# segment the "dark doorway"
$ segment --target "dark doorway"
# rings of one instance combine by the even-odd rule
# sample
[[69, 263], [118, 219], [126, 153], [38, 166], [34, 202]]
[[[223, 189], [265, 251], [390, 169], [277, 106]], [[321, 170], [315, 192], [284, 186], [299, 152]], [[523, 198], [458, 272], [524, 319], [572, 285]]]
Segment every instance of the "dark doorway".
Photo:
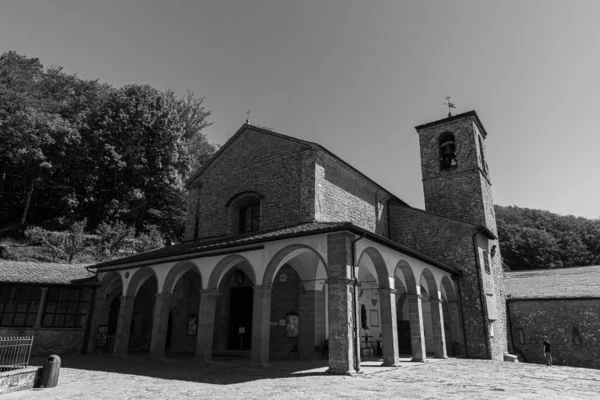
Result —
[[411, 334], [410, 329], [410, 321], [397, 320], [398, 334], [398, 345], [400, 354], [412, 354]]
[[253, 287], [239, 287], [237, 288], [231, 288], [228, 341], [228, 350], [249, 350], [251, 346], [253, 299]]
[[120, 307], [120, 296], [118, 296], [111, 302], [108, 319], [108, 324], [107, 331], [108, 335], [115, 335], [117, 329], [118, 319]]

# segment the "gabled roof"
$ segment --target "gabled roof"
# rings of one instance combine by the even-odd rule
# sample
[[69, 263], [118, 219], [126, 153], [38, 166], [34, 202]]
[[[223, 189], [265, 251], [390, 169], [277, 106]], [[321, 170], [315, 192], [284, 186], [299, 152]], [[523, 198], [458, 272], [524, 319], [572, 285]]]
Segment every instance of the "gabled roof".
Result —
[[458, 275], [462, 274], [460, 270], [442, 263], [403, 245], [363, 229], [349, 222], [309, 222], [281, 229], [209, 239], [188, 242], [128, 257], [92, 265], [99, 271], [135, 267], [159, 263], [183, 260], [210, 255], [214, 255], [216, 251], [244, 246], [240, 251], [248, 250], [248, 246], [254, 245], [258, 246], [267, 242], [289, 238], [341, 231], [348, 231], [365, 237], [371, 240], [449, 272]]
[[316, 143], [300, 139], [248, 124], [243, 124], [238, 130], [216, 153], [187, 180], [186, 185], [188, 187], [192, 186], [194, 181], [211, 165], [214, 160], [218, 158], [220, 154], [238, 138], [246, 129], [250, 129], [254, 131], [269, 135], [282, 139], [294, 142], [301, 145], [314, 150], [319, 150], [328, 154], [351, 169], [382, 190], [390, 194], [399, 203], [407, 205], [404, 201], [394, 195], [388, 190], [342, 159], [321, 145]]
[[538, 270], [518, 271], [505, 272], [505, 280], [507, 296], [510, 299], [544, 299], [589, 298], [600, 298], [600, 266], [587, 266], [583, 267]]
[[32, 262], [25, 262], [6, 260], [0, 260], [0, 282], [5, 283], [22, 283], [45, 284], [82, 284], [86, 283], [91, 284], [95, 283], [95, 273], [86, 269], [87, 264], [70, 264], [54, 263]]

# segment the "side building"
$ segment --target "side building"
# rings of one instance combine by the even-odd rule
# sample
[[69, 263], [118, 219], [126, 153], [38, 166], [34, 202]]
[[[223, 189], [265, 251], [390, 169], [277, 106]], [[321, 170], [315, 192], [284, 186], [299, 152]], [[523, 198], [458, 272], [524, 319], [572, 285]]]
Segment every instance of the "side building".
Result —
[[0, 336], [8, 337], [15, 336], [33, 336], [32, 355], [67, 354], [78, 354], [86, 351], [86, 344], [89, 333], [88, 317], [91, 312], [92, 300], [97, 284], [94, 273], [87, 270], [84, 265], [34, 262], [24, 262], [0, 260]]

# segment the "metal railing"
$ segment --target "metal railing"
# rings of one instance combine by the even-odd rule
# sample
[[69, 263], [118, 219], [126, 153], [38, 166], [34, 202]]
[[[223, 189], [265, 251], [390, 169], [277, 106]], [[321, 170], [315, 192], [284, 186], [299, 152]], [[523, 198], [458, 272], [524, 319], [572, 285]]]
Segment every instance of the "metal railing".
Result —
[[28, 366], [33, 340], [33, 336], [29, 337], [0, 337], [0, 372], [8, 371], [18, 369], [26, 368]]

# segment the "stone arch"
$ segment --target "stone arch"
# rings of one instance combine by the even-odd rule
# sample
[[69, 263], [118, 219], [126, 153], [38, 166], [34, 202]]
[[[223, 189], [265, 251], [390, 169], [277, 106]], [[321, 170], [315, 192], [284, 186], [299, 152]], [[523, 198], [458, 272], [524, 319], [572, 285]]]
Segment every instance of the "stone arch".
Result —
[[284, 265], [295, 258], [305, 253], [310, 252], [314, 254], [319, 260], [314, 271], [303, 270], [292, 263], [289, 264], [296, 272], [299, 276], [301, 280], [306, 281], [316, 279], [320, 272], [324, 273], [327, 278], [328, 276], [328, 272], [326, 267], [326, 263], [322, 256], [314, 249], [308, 245], [300, 244], [294, 244], [285, 247], [278, 251], [268, 263], [262, 282], [263, 285], [272, 284], [276, 275], [278, 270]]
[[136, 296], [139, 289], [148, 279], [154, 277], [158, 284], [158, 278], [156, 274], [152, 268], [148, 267], [144, 267], [137, 270], [133, 275], [130, 280], [126, 290], [126, 296]]
[[164, 293], [171, 294], [175, 286], [179, 280], [183, 275], [189, 271], [195, 271], [200, 276], [200, 280], [201, 286], [203, 280], [201, 271], [196, 264], [192, 261], [185, 261], [175, 264], [169, 271], [165, 279], [163, 286], [162, 292]]
[[210, 276], [208, 282], [207, 289], [217, 289], [225, 274], [234, 267], [236, 267], [246, 274], [251, 281], [253, 285], [256, 285], [256, 275], [253, 266], [247, 258], [239, 254], [232, 254], [225, 257], [217, 263]]
[[412, 268], [408, 262], [404, 260], [400, 260], [397, 264], [395, 268], [395, 274], [399, 271], [404, 278], [406, 285], [406, 290], [407, 294], [417, 294], [417, 282]]
[[124, 286], [122, 277], [118, 272], [114, 271], [110, 271], [105, 275], [102, 278], [99, 283], [101, 290], [100, 294], [102, 298], [106, 298], [108, 294], [116, 288], [114, 287], [120, 286], [122, 292]]
[[438, 298], [438, 288], [433, 273], [428, 268], [424, 268], [421, 275], [421, 280], [420, 278], [419, 283], [424, 279], [426, 283], [427, 287], [426, 288], [428, 293], [431, 298]]
[[444, 276], [441, 281], [441, 287], [444, 291], [446, 295], [446, 300], [450, 302], [453, 302], [457, 300], [456, 293], [453, 285], [448, 276]]
[[359, 257], [357, 265], [360, 265], [360, 262], [366, 254], [369, 257], [373, 264], [375, 269], [375, 277], [377, 280], [380, 288], [391, 288], [388, 273], [387, 267], [382, 255], [379, 251], [372, 247], [366, 247], [363, 251], [360, 257]]

